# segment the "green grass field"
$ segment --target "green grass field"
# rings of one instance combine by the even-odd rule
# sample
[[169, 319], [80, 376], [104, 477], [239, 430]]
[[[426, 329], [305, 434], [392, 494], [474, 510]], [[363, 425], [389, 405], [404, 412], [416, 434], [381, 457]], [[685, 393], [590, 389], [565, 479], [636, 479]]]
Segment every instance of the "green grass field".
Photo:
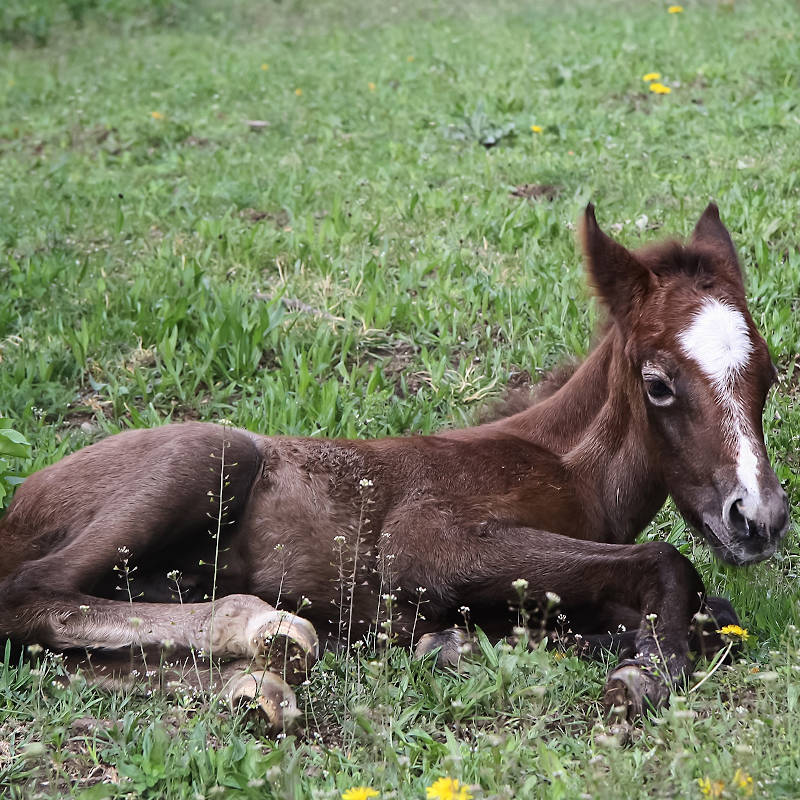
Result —
[[[768, 446], [797, 518], [800, 508], [800, 261], [796, 233], [800, 202], [800, 10], [784, 0], [704, 0], [670, 15], [667, 2], [369, 2], [104, 0], [9, 0], [0, 13], [0, 410], [33, 445], [32, 459], [11, 466], [23, 475], [110, 433], [182, 419], [224, 420], [265, 433], [360, 437], [419, 432], [468, 423], [512, 381], [537, 376], [571, 354], [586, 354], [595, 318], [574, 244], [574, 221], [591, 198], [602, 225], [630, 247], [669, 234], [686, 235], [711, 197], [716, 200], [741, 252], [753, 314], [782, 373], [765, 413]], [[206, 697], [165, 698], [58, 684], [59, 660], [0, 666], [0, 794], [10, 798], [335, 798], [352, 786], [371, 786], [384, 798], [423, 798], [434, 780], [450, 775], [476, 798], [800, 797], [800, 546], [796, 521], [779, 557], [739, 572], [714, 562], [670, 507], [642, 535], [668, 539], [694, 560], [712, 592], [730, 596], [751, 636], [740, 658], [633, 730], [628, 744], [606, 726], [599, 701], [607, 666], [560, 653], [482, 646], [457, 676], [436, 671], [399, 648], [345, 659], [327, 655], [297, 694], [306, 715], [297, 733], [271, 740], [257, 724]], [[658, 71], [671, 94], [651, 93], [642, 75]], [[546, 188], [538, 199], [512, 195], [523, 183]]]

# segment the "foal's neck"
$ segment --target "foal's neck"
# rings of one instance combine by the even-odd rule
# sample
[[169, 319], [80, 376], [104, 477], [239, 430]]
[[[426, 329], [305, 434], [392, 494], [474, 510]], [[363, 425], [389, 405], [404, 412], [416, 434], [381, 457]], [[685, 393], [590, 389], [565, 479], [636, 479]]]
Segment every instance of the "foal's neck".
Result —
[[631, 541], [652, 518], [666, 499], [667, 494], [657, 455], [650, 443], [649, 425], [641, 390], [624, 354], [624, 340], [618, 328], [612, 324], [602, 339], [568, 381], [553, 395], [505, 421], [502, 425], [559, 455], [579, 490], [588, 494], [587, 501], [604, 520], [597, 536], [613, 541]]

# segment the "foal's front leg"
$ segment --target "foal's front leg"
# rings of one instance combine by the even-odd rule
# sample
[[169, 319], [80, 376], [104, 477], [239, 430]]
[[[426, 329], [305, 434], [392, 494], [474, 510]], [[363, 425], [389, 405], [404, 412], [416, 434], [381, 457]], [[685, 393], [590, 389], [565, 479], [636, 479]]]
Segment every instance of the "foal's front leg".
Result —
[[642, 713], [648, 705], [657, 706], [665, 702], [671, 686], [683, 677], [690, 667], [688, 633], [692, 618], [700, 608], [704, 589], [701, 579], [690, 562], [668, 543], [617, 545], [587, 542], [529, 529], [505, 529], [492, 538], [470, 541], [479, 570], [460, 583], [460, 594], [465, 604], [475, 603], [484, 607], [505, 599], [513, 602], [516, 595], [511, 583], [521, 577], [527, 581], [527, 597], [534, 603], [542, 604], [545, 592], [552, 592], [560, 597], [560, 606], [569, 617], [571, 610], [582, 615], [611, 603], [623, 604], [636, 612], [639, 622], [635, 637], [635, 657], [620, 664], [609, 674], [604, 691], [604, 705], [616, 717], [632, 718]]

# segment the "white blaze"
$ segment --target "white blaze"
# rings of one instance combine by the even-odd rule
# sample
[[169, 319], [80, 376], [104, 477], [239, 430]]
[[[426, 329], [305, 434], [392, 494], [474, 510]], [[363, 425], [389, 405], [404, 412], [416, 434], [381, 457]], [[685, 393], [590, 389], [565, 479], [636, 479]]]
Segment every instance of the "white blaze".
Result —
[[690, 326], [678, 336], [684, 354], [696, 362], [700, 369], [711, 382], [718, 402], [724, 410], [724, 423], [726, 436], [737, 450], [737, 476], [744, 489], [755, 499], [759, 496], [758, 473], [758, 461], [752, 438], [752, 432], [741, 403], [734, 393], [734, 385], [737, 377], [747, 367], [753, 348], [746, 322], [741, 312], [732, 305], [709, 297], [694, 316]]

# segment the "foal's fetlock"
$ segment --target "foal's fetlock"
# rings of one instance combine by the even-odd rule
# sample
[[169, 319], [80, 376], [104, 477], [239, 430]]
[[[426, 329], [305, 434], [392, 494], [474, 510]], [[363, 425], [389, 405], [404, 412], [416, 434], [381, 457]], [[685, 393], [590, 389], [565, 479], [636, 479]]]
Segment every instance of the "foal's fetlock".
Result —
[[608, 675], [604, 689], [603, 703], [608, 718], [616, 722], [632, 721], [651, 710], [655, 710], [665, 703], [670, 693], [670, 682], [655, 666], [640, 660], [628, 660], [619, 663]]
[[226, 686], [224, 693], [233, 708], [243, 708], [256, 714], [267, 722], [273, 732], [280, 732], [292, 728], [300, 714], [298, 710], [294, 693], [287, 683], [279, 675], [263, 670], [248, 671], [242, 670], [233, 675]]
[[442, 667], [457, 668], [461, 660], [470, 649], [469, 637], [463, 629], [453, 627], [442, 631], [424, 634], [419, 640], [415, 648], [414, 655], [417, 660], [421, 660], [428, 655], [438, 650], [436, 657], [437, 666]]
[[319, 648], [317, 635], [312, 623], [287, 611], [274, 610], [253, 617], [247, 622], [246, 637], [252, 649], [252, 655], [257, 666], [270, 669], [279, 674], [289, 683], [298, 683], [305, 679], [308, 671], [317, 660]]

